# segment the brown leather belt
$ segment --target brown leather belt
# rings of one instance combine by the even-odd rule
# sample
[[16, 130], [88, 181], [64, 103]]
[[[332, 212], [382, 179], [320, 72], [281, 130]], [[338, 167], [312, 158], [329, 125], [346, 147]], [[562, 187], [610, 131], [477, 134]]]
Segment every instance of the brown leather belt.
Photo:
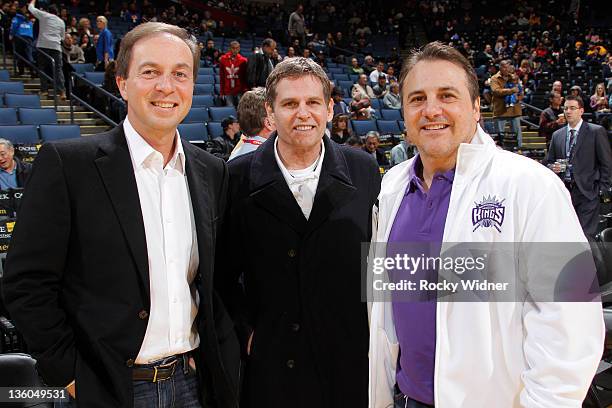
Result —
[[133, 380], [138, 381], [147, 381], [155, 383], [155, 382], [167, 380], [173, 376], [178, 364], [179, 360], [178, 358], [169, 363], [163, 364], [152, 367], [137, 367], [133, 368], [132, 373]]

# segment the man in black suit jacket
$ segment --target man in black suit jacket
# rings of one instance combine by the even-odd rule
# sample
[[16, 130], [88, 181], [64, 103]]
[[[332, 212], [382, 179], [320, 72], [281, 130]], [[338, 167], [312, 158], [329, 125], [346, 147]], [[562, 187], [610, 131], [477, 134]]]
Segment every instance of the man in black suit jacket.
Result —
[[[547, 162], [551, 167], [564, 181], [571, 194], [572, 201], [584, 232], [588, 237], [592, 238], [596, 235], [599, 218], [600, 191], [607, 193], [611, 184], [612, 153], [605, 129], [601, 126], [583, 121], [582, 116], [584, 112], [583, 100], [578, 96], [566, 96], [564, 110], [568, 125], [554, 132], [548, 151]], [[559, 159], [568, 161], [567, 168], [564, 172], [562, 167], [554, 163]]]
[[249, 57], [247, 65], [247, 83], [250, 88], [261, 87], [265, 87], [267, 78], [274, 67], [274, 63], [272, 59], [272, 56], [276, 47], [276, 43], [272, 38], [267, 38], [262, 42], [261, 53], [255, 53]]
[[388, 166], [389, 162], [384, 151], [378, 147], [380, 143], [379, 134], [375, 131], [371, 131], [367, 133], [365, 137], [363, 150], [370, 155], [375, 159], [379, 166]]
[[216, 221], [223, 212], [228, 179], [224, 162], [179, 139], [176, 128], [190, 109], [199, 56], [197, 44], [182, 28], [160, 23], [146, 23], [134, 29], [124, 37], [118, 58], [117, 83], [122, 96], [129, 102], [126, 120], [110, 132], [86, 138], [44, 144], [37, 158], [22, 205], [6, 265], [3, 294], [12, 317], [22, 332], [42, 378], [49, 386], [66, 386], [80, 407], [129, 407], [168, 406], [236, 407], [240, 349], [232, 324], [213, 288], [213, 268], [216, 240]]
[[[363, 408], [367, 406], [368, 329], [366, 304], [361, 302], [360, 267], [362, 243], [368, 243], [371, 235], [371, 210], [380, 189], [380, 177], [376, 163], [362, 151], [334, 143], [325, 135], [326, 123], [334, 116], [330, 84], [323, 70], [311, 60], [298, 57], [279, 62], [268, 80], [266, 108], [278, 131], [254, 152], [237, 158], [228, 163], [230, 180], [228, 213], [219, 247], [224, 255], [216, 257], [230, 270], [218, 269], [216, 281], [228, 308], [234, 316], [246, 359], [243, 406], [251, 408], [311, 408], [344, 407]], [[241, 237], [242, 244], [240, 256], [232, 253], [234, 237]]]

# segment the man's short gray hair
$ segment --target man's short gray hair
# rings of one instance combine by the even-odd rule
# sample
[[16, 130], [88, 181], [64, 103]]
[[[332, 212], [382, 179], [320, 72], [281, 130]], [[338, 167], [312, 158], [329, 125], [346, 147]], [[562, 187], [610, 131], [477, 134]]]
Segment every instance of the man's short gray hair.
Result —
[[366, 141], [370, 138], [374, 137], [380, 140], [380, 135], [378, 131], [368, 131], [364, 138], [365, 142]]
[[11, 141], [8, 140], [3, 138], [0, 138], [0, 145], [3, 145], [10, 149], [14, 149], [14, 147]]

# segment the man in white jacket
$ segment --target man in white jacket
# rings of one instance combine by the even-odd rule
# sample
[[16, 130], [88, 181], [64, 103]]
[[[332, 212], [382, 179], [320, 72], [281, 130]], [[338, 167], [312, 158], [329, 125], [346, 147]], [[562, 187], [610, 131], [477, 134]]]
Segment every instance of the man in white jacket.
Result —
[[[555, 282], [542, 278], [542, 267], [533, 268], [534, 259], [519, 257], [525, 285], [524, 296], [503, 302], [451, 302], [444, 299], [404, 302], [393, 294], [390, 301], [375, 298], [371, 306], [369, 408], [412, 407], [462, 408], [547, 407], [580, 407], [596, 370], [603, 348], [604, 332], [601, 305], [596, 296], [577, 302], [556, 302], [538, 297], [532, 289], [533, 281], [554, 287]], [[511, 245], [515, 243], [571, 243], [588, 248], [569, 196], [563, 185], [553, 173], [534, 161], [497, 148], [492, 140], [477, 124], [480, 116], [477, 78], [467, 60], [453, 48], [439, 43], [431, 43], [406, 59], [400, 80], [408, 140], [417, 146], [419, 155], [394, 167], [385, 175], [374, 216], [375, 225], [370, 261], [391, 256], [388, 248], [410, 242], [419, 242], [439, 250], [452, 243], [466, 242], [490, 245]], [[561, 270], [576, 254], [560, 254]], [[511, 265], [509, 280], [520, 272]]]

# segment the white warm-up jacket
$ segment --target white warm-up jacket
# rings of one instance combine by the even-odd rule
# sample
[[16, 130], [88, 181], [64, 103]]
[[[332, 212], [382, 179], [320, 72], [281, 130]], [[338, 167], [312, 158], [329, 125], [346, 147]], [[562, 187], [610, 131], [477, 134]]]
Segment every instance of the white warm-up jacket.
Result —
[[[597, 368], [602, 352], [605, 332], [601, 304], [597, 302], [526, 302], [437, 302], [434, 389], [435, 407], [440, 408], [491, 408], [522, 407], [545, 408], [580, 407]], [[460, 145], [443, 237], [443, 243], [470, 242], [514, 243], [519, 242], [586, 242], [568, 192], [558, 177], [551, 171], [535, 161], [497, 148], [490, 137], [479, 126], [471, 144]], [[392, 302], [373, 302], [370, 306], [370, 359], [369, 408], [392, 408], [399, 345], [393, 323]], [[374, 228], [371, 255], [385, 257], [385, 245], [411, 175], [413, 158], [391, 169], [383, 179], [378, 205], [374, 210]], [[489, 224], [475, 229], [472, 214], [473, 207], [484, 198], [493, 196], [503, 203], [505, 213], [499, 230]], [[527, 274], [537, 274], [536, 269]]]

